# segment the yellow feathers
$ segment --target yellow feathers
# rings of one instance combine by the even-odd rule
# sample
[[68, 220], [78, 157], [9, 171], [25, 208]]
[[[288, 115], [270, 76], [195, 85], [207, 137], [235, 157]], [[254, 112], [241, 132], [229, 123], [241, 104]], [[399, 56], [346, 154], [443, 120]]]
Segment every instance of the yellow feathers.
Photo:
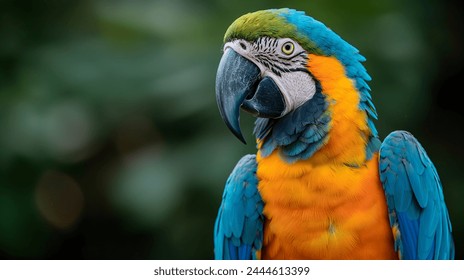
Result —
[[[308, 63], [310, 71], [321, 84], [322, 90], [328, 101], [332, 119], [329, 143], [318, 152], [324, 157], [331, 159], [341, 163], [361, 165], [365, 160], [365, 146], [367, 140], [365, 136], [369, 134], [367, 123], [367, 117], [365, 112], [359, 109], [359, 94], [352, 80], [346, 77], [344, 68], [336, 58], [313, 55], [310, 55]], [[330, 141], [330, 139], [335, 139], [335, 141]], [[345, 148], [350, 146], [350, 150]]]
[[309, 70], [321, 84], [322, 90], [329, 104], [329, 109], [332, 113], [331, 129], [327, 143], [310, 158], [291, 163], [282, 160], [277, 149], [268, 157], [262, 157], [259, 151], [257, 156], [259, 189], [265, 205], [263, 212], [267, 219], [264, 231], [264, 248], [261, 253], [261, 258], [320, 259], [387, 259], [396, 257], [393, 246], [393, 239], [388, 221], [384, 218], [388, 215], [385, 203], [378, 203], [385, 201], [383, 190], [378, 179], [378, 153], [366, 162], [365, 148], [368, 131], [365, 112], [359, 109], [359, 95], [352, 80], [346, 77], [343, 66], [335, 58], [309, 55]]

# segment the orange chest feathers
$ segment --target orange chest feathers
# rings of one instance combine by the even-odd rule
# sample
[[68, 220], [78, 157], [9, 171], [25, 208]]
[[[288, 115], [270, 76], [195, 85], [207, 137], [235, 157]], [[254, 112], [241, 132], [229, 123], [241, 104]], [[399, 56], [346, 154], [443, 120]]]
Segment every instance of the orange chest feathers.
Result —
[[378, 178], [377, 154], [364, 166], [357, 168], [351, 168], [344, 165], [314, 164], [309, 160], [288, 164], [281, 160], [276, 151], [265, 159], [258, 154], [258, 166], [257, 175], [259, 179], [259, 190], [265, 203], [264, 214], [266, 219], [264, 231], [263, 248], [261, 252], [261, 259], [394, 259], [399, 258], [394, 250], [394, 244], [392, 232], [388, 220], [388, 213], [384, 194]]

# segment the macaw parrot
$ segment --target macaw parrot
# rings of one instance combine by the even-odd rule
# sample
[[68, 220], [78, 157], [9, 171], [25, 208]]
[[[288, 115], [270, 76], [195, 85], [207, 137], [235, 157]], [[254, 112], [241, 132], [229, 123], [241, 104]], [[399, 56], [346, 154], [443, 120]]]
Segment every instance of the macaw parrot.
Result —
[[235, 136], [245, 142], [240, 126], [239, 114], [241, 109], [257, 117], [254, 132], [257, 140], [257, 154], [244, 156], [236, 165], [226, 183], [214, 230], [214, 253], [216, 259], [454, 259], [452, 228], [439, 177], [435, 167], [422, 146], [411, 133], [404, 131], [393, 131], [381, 143], [374, 122], [377, 116], [367, 82], [371, 79], [362, 63], [366, 60], [356, 49], [323, 24], [302, 12], [287, 8], [258, 11], [244, 15], [235, 20], [225, 33], [223, 54], [218, 67], [216, 79], [216, 98], [220, 113], [225, 123]]

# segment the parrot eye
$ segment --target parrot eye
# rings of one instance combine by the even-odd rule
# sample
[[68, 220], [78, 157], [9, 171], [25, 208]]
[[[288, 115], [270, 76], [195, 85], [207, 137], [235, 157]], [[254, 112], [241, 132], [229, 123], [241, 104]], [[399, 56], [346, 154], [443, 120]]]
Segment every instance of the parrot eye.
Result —
[[287, 55], [289, 55], [293, 53], [294, 49], [294, 44], [291, 42], [286, 42], [286, 43], [282, 45], [282, 52]]

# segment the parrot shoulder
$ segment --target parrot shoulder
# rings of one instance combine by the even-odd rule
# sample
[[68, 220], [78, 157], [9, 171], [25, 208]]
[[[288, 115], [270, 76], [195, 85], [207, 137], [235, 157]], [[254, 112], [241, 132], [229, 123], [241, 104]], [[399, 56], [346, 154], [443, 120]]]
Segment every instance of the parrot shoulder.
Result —
[[451, 233], [452, 229], [447, 208], [445, 202], [441, 183], [435, 167], [422, 146], [413, 135], [405, 131], [394, 131], [385, 138], [380, 148], [379, 167], [380, 177], [386, 196], [390, 220], [395, 239], [395, 248], [402, 259], [454, 259], [454, 245]]
[[259, 257], [259, 250], [261, 249], [263, 236], [263, 202], [257, 187], [258, 181], [256, 174], [257, 163], [255, 155], [246, 155], [239, 161], [227, 180], [215, 225], [214, 235], [215, 259], [255, 259]]

